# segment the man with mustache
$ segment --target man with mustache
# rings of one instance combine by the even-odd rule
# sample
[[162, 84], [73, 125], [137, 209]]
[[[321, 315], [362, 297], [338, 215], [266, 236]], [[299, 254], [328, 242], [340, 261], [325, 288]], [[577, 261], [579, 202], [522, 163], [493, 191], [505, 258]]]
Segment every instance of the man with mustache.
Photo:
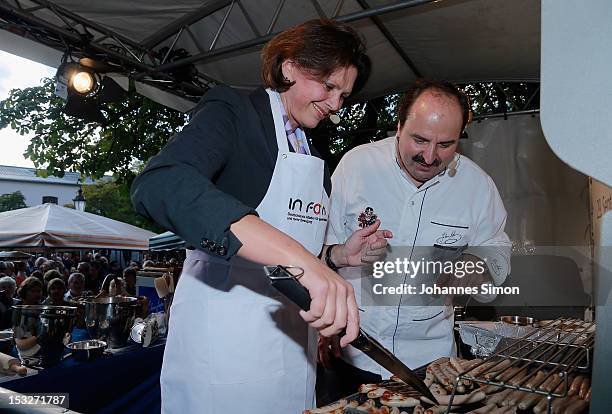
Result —
[[[510, 240], [504, 231], [506, 212], [499, 194], [491, 178], [471, 160], [457, 152], [460, 137], [468, 122], [469, 106], [467, 97], [448, 81], [418, 79], [407, 91], [398, 108], [398, 123], [396, 136], [360, 146], [348, 152], [340, 162], [332, 177], [333, 189], [324, 253], [330, 268], [343, 261], [333, 246], [343, 242], [359, 225], [358, 218], [368, 207], [393, 234], [387, 259], [399, 255], [413, 261], [420, 261], [419, 247], [442, 252], [455, 258], [469, 245], [459, 260], [473, 263], [484, 260], [483, 272], [463, 278], [456, 273], [444, 275], [435, 282], [449, 286], [467, 285], [478, 286], [483, 283], [502, 284], [510, 270]], [[415, 368], [441, 357], [454, 355], [456, 350], [453, 335], [453, 309], [448, 298], [441, 297], [432, 302], [423, 301], [414, 306], [414, 298], [403, 294], [385, 298], [384, 303], [373, 306], [364, 299], [372, 276], [349, 267], [339, 271], [353, 285], [361, 310], [361, 326], [410, 367]], [[340, 351], [336, 341], [327, 338], [319, 340], [319, 359], [336, 379], [324, 385], [330, 400], [356, 391], [357, 384], [377, 382], [390, 373], [351, 346]], [[393, 275], [398, 285], [407, 275]]]

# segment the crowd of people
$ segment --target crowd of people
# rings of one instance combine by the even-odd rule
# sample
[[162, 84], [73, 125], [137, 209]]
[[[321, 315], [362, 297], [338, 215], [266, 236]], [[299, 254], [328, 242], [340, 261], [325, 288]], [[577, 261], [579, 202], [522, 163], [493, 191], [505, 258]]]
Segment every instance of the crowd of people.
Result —
[[[122, 268], [117, 261], [109, 261], [107, 257], [99, 253], [88, 253], [81, 256], [77, 253], [65, 253], [46, 257], [42, 256], [20, 261], [0, 261], [0, 329], [6, 329], [11, 327], [12, 306], [20, 304], [25, 305], [70, 305], [82, 297], [104, 295], [117, 295], [136, 296], [136, 281], [137, 271], [141, 269], [141, 264], [137, 262], [131, 262], [128, 267]], [[153, 264], [145, 261], [143, 267]]]

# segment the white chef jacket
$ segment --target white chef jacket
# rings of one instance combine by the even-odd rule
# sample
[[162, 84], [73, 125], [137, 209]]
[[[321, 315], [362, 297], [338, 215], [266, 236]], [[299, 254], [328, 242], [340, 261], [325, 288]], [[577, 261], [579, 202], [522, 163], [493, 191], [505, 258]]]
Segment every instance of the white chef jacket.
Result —
[[[478, 250], [480, 259], [485, 253], [490, 273], [496, 285], [502, 284], [510, 270], [510, 240], [504, 231], [506, 212], [496, 187], [491, 178], [471, 160], [456, 153], [456, 174], [451, 177], [446, 170], [417, 188], [401, 169], [396, 160], [396, 137], [386, 139], [354, 148], [343, 157], [332, 176], [332, 192], [328, 226], [325, 241], [326, 245], [342, 243], [358, 228], [358, 217], [367, 207], [371, 207], [382, 223], [380, 228], [391, 230], [394, 237], [388, 241], [392, 247], [431, 246], [438, 244], [456, 247], [463, 246], [487, 246]], [[355, 268], [344, 268], [339, 271], [354, 286], [358, 302], [365, 311], [360, 313], [361, 327], [372, 335], [410, 367], [418, 367], [442, 356], [448, 356], [455, 352], [452, 331], [454, 320], [451, 306], [364, 306], [361, 300], [361, 272]], [[359, 351], [348, 346], [344, 351], [344, 359], [359, 368], [388, 377], [388, 372]], [[493, 298], [475, 297], [482, 301]]]

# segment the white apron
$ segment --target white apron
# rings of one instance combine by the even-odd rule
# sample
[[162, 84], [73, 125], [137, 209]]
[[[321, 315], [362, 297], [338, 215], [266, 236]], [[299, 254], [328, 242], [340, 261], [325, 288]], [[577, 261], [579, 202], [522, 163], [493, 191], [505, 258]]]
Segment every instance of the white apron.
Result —
[[[301, 319], [298, 308], [275, 291], [269, 284], [261, 265], [234, 257], [228, 262], [196, 250], [188, 252], [172, 306], [172, 321], [164, 355], [161, 378], [162, 398], [162, 412], [183, 414], [202, 413], [298, 413], [313, 406], [316, 365], [316, 332]], [[282, 119], [279, 95], [268, 90], [279, 151], [270, 185], [257, 210], [260, 218], [299, 241], [316, 256], [322, 247], [327, 218], [328, 198], [323, 186], [324, 162], [316, 157], [290, 152]]]

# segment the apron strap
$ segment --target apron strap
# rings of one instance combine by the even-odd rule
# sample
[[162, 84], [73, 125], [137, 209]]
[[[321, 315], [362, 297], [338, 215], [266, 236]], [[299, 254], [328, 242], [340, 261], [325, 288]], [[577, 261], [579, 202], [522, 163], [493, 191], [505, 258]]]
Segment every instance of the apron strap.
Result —
[[288, 153], [290, 152], [288, 144], [288, 140], [283, 121], [282, 116], [281, 103], [280, 96], [277, 92], [270, 90], [272, 89], [267, 88], [266, 91], [268, 93], [274, 122], [275, 129], [278, 148], [280, 153]]

